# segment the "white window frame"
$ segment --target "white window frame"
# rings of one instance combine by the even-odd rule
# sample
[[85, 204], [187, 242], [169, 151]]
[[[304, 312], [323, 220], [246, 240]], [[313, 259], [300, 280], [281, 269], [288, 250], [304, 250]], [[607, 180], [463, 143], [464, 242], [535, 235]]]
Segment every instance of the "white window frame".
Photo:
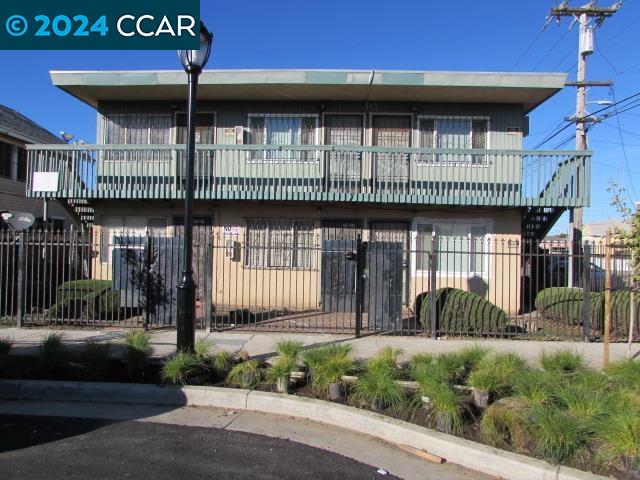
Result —
[[457, 272], [441, 271], [438, 265], [437, 272], [437, 276], [443, 278], [466, 278], [479, 277], [487, 279], [490, 275], [492, 269], [493, 223], [490, 219], [464, 219], [448, 220], [428, 218], [418, 218], [413, 221], [411, 232], [411, 265], [413, 265], [413, 275], [417, 277], [423, 277], [431, 275], [429, 270], [421, 270], [417, 264], [417, 245], [418, 225], [432, 225], [432, 238], [435, 238], [436, 225], [464, 225], [468, 226], [467, 240], [469, 240], [468, 255], [468, 265], [471, 266], [471, 227], [476, 226], [484, 226], [486, 230], [484, 241], [487, 246], [486, 250], [483, 254], [486, 258], [484, 271], [471, 271], [470, 266], [468, 272]]
[[[470, 123], [469, 136], [469, 143], [473, 146], [473, 129], [472, 122], [481, 120], [486, 122], [487, 131], [486, 132], [486, 145], [485, 150], [491, 150], [490, 140], [491, 138], [491, 117], [487, 116], [458, 116], [436, 115], [420, 115], [417, 117], [416, 130], [416, 138], [415, 142], [417, 148], [435, 148], [430, 146], [425, 146], [420, 144], [421, 134], [421, 122], [424, 120], [434, 120], [433, 145], [437, 145], [437, 134], [438, 136], [437, 123], [438, 120], [467, 121]], [[433, 154], [434, 158], [431, 160], [419, 160], [428, 154], [419, 154], [416, 166], [447, 165], [456, 165], [468, 167], [484, 167], [488, 166], [488, 156], [484, 155], [484, 161], [477, 163], [473, 163], [470, 161], [444, 161], [436, 159], [438, 154]]]
[[[321, 145], [320, 134], [320, 114], [306, 114], [288, 113], [284, 114], [264, 113], [249, 113], [247, 117], [247, 123], [245, 130], [251, 132], [251, 118], [315, 118], [314, 139], [314, 143], [310, 145]], [[262, 158], [251, 159], [251, 151], [247, 152], [247, 163], [262, 164], [260, 163], [273, 164], [303, 164], [318, 163], [320, 160], [319, 150], [316, 150], [314, 159], [305, 161], [291, 158], [291, 151], [285, 152], [282, 157], [274, 158], [268, 158], [263, 154]], [[267, 135], [266, 125], [266, 120], [263, 134], [266, 142]], [[253, 143], [249, 143], [246, 145], [258, 145]], [[265, 143], [263, 144], [266, 148], [269, 145]], [[265, 151], [270, 149], [265, 148]]]
[[[245, 232], [245, 258], [242, 264], [244, 269], [255, 270], [289, 270], [312, 271], [317, 271], [315, 255], [315, 251], [312, 244], [312, 248], [309, 266], [294, 266], [297, 260], [298, 250], [295, 246], [295, 222], [305, 222], [310, 224], [312, 228], [311, 230], [312, 240], [315, 239], [316, 229], [316, 224], [315, 220], [311, 218], [250, 217], [245, 219], [246, 223]], [[270, 259], [273, 238], [272, 237], [272, 225], [282, 226], [287, 221], [290, 225], [290, 232], [292, 240], [294, 244], [291, 259], [291, 265], [287, 266], [272, 266]], [[268, 245], [263, 246], [267, 252], [266, 265], [252, 265], [248, 263], [250, 258], [249, 250], [254, 246], [249, 244], [250, 222], [255, 222], [262, 221], [266, 222], [267, 230], [265, 238]]]

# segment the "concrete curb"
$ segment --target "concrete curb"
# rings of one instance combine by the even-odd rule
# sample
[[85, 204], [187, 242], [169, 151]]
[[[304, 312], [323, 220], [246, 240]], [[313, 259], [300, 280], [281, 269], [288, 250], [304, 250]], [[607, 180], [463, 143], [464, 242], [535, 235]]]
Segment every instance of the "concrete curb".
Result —
[[490, 475], [511, 480], [592, 480], [606, 478], [564, 466], [555, 466], [544, 461], [505, 451], [368, 411], [320, 400], [279, 394], [238, 389], [193, 386], [181, 387], [139, 384], [41, 381], [33, 380], [0, 380], [0, 400], [70, 401], [104, 403], [126, 403], [183, 406], [214, 407], [237, 410], [246, 410], [297, 417], [347, 429], [392, 443], [411, 446], [444, 458], [449, 462]]

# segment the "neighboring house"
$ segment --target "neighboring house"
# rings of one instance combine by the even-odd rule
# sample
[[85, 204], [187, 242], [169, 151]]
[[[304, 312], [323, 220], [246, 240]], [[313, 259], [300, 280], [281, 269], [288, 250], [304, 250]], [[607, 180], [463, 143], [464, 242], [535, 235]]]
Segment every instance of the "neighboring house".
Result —
[[[244, 305], [312, 309], [323, 303], [328, 281], [343, 285], [348, 279], [322, 275], [328, 264], [315, 248], [331, 240], [395, 241], [404, 245], [402, 295], [407, 306], [426, 288], [430, 272], [427, 253], [435, 236], [440, 244], [437, 268], [438, 283], [473, 290], [513, 313], [520, 306], [521, 239], [541, 240], [565, 210], [589, 205], [590, 152], [523, 151], [529, 112], [565, 87], [566, 74], [396, 71], [241, 70], [204, 72], [200, 78], [196, 140], [199, 145], [196, 160], [195, 214], [199, 240], [225, 247], [216, 250], [211, 261], [213, 281], [212, 302], [218, 307]], [[58, 172], [57, 198], [87, 199], [95, 210], [95, 231], [109, 245], [117, 235], [178, 233], [182, 222], [186, 122], [186, 75], [182, 72], [52, 72], [53, 84], [98, 110], [98, 146], [39, 145], [28, 149], [34, 172]], [[96, 260], [107, 267], [112, 260], [113, 248], [105, 243]], [[34, 198], [53, 194], [31, 190]]]
[[593, 242], [598, 243], [604, 241], [604, 240], [609, 230], [613, 236], [619, 231], [630, 231], [630, 226], [629, 222], [622, 219], [610, 219], [608, 220], [604, 220], [593, 222], [585, 223], [583, 227], [583, 237], [584, 241]]
[[[26, 145], [33, 144], [62, 144], [62, 140], [17, 111], [0, 104], [0, 212], [15, 211], [31, 213], [36, 217], [35, 228], [45, 228], [43, 219], [44, 203], [41, 198], [27, 198], [27, 158]], [[78, 218], [74, 212], [65, 207], [67, 199], [60, 201], [49, 201], [48, 228], [57, 230], [68, 229], [74, 226], [78, 226]], [[5, 226], [3, 221], [0, 217], [0, 229]]]

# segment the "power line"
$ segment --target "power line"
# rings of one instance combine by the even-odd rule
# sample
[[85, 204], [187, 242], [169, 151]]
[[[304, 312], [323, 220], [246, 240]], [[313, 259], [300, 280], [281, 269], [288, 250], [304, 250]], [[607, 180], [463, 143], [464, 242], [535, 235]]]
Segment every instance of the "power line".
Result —
[[510, 72], [514, 70], [516, 67], [524, 58], [537, 42], [540, 38], [546, 29], [546, 24], [545, 27], [543, 27], [535, 38], [516, 61], [509, 70]]
[[562, 35], [552, 47], [547, 50], [547, 51], [540, 59], [535, 65], [532, 69], [534, 72], [538, 67], [548, 56], [562, 41], [569, 31], [570, 30], [565, 30], [565, 31]]
[[623, 155], [624, 166], [626, 169], [632, 193], [636, 197], [636, 193], [632, 178], [631, 177], [629, 166], [629, 163], [622, 133], [621, 128], [619, 115], [617, 106], [615, 102], [615, 91], [612, 86], [612, 97], [614, 101], [615, 111], [616, 112], [615, 116], [617, 123], [619, 136], [621, 144]]

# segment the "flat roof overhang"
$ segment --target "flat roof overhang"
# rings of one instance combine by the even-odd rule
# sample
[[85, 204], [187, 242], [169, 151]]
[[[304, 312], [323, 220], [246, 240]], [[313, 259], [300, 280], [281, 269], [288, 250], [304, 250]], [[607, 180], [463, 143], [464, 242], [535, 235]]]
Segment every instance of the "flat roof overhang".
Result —
[[[522, 104], [526, 114], [565, 87], [567, 73], [446, 72], [370, 70], [349, 71], [345, 70], [207, 70], [201, 74], [198, 94], [201, 100], [212, 100], [371, 101], [485, 103]], [[102, 101], [174, 101], [186, 98], [187, 75], [182, 71], [51, 71], [52, 84], [95, 108]]]

